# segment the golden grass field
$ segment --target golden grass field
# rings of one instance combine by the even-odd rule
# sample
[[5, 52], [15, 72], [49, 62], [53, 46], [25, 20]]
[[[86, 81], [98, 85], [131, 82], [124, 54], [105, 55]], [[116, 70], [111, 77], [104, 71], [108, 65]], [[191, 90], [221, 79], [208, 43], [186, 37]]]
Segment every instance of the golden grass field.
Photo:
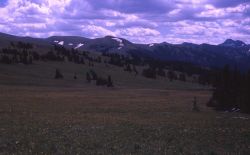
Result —
[[[165, 79], [150, 80], [140, 76], [136, 77], [113, 66], [106, 68], [102, 65], [93, 67], [99, 73], [112, 75], [115, 84], [114, 88], [99, 87], [85, 82], [85, 74], [89, 67], [72, 64], [46, 63], [37, 63], [31, 66], [15, 65], [0, 65], [0, 154], [86, 154], [123, 155], [136, 154], [149, 155], [153, 154], [160, 155], [178, 154], [189, 155], [197, 154], [220, 155], [250, 155], [250, 116], [245, 114], [218, 112], [205, 106], [212, 94], [209, 89], [190, 82], [170, 82]], [[60, 68], [65, 76], [64, 80], [57, 80], [53, 79], [55, 68]], [[197, 97], [198, 105], [201, 111], [197, 112], [192, 111], [193, 97]], [[78, 80], [72, 80], [73, 72], [78, 74]]]

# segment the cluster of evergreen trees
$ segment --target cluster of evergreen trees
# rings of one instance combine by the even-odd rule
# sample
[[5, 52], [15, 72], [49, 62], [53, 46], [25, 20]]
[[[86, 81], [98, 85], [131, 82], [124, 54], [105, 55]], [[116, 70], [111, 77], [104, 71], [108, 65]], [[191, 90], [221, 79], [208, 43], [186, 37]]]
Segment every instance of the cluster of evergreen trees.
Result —
[[215, 89], [214, 90], [213, 96], [211, 100], [208, 104], [208, 106], [213, 107], [218, 110], [231, 110], [240, 109], [240, 111], [250, 113], [250, 71], [246, 73], [242, 73], [236, 69], [232, 70], [227, 65], [223, 70], [219, 71], [217, 71], [214, 75], [213, 85]]
[[88, 53], [86, 52], [81, 52], [74, 49], [66, 49], [66, 48], [62, 46], [54, 45], [54, 49], [51, 50], [45, 54], [40, 55], [40, 59], [37, 60], [48, 61], [66, 61], [73, 62], [77, 64], [85, 64], [85, 61], [88, 57]]
[[28, 64], [32, 64], [33, 60], [33, 54], [30, 50], [34, 47], [33, 46], [32, 44], [19, 42], [15, 44], [12, 41], [9, 48], [3, 48], [0, 52], [0, 63], [8, 64], [19, 63]]
[[[173, 69], [168, 67], [163, 64], [159, 63], [155, 64], [150, 64], [148, 68], [147, 68], [142, 71], [142, 75], [145, 77], [155, 79], [157, 78], [157, 76], [163, 77], [167, 77], [170, 81], [177, 80], [184, 81], [185, 83], [186, 79], [186, 75], [185, 73], [181, 73], [178, 75]], [[167, 72], [165, 71], [167, 68]]]
[[[186, 75], [191, 76], [194, 74], [199, 74], [201, 70], [193, 65], [187, 63], [177, 62], [173, 62], [174, 64], [173, 66], [172, 62], [171, 62], [156, 60], [149, 58], [141, 58], [135, 55], [125, 56], [114, 53], [105, 53], [104, 51], [103, 56], [108, 57], [110, 58], [108, 62], [109, 64], [124, 68], [124, 71], [130, 72], [130, 73], [134, 72], [136, 76], [138, 73], [138, 69], [137, 71], [136, 66], [146, 66], [146, 65], [150, 66], [142, 71], [142, 76], [144, 76], [148, 78], [156, 79], [157, 76], [166, 77], [168, 77], [171, 81], [175, 80], [186, 81]], [[182, 73], [178, 75], [175, 71], [177, 71], [182, 72]], [[163, 70], [167, 69], [168, 71], [167, 73]]]
[[127, 56], [122, 55], [115, 53], [107, 53], [105, 52], [101, 54], [104, 55], [102, 56], [108, 57], [110, 58], [108, 62], [109, 64], [114, 65], [120, 67], [125, 67], [130, 64], [130, 65], [135, 66], [144, 66], [145, 64], [144, 65], [144, 60], [138, 57], [133, 55]]
[[94, 70], [90, 70], [90, 71], [86, 73], [86, 79], [89, 84], [92, 80], [95, 81], [97, 86], [104, 86], [106, 85], [108, 87], [113, 87], [113, 85], [114, 87], [113, 82], [110, 75], [106, 78], [102, 77], [103, 76], [98, 76]]
[[[91, 83], [91, 81], [95, 81], [96, 85], [99, 86], [104, 86], [111, 87], [115, 86], [113, 84], [113, 82], [110, 75], [106, 78], [102, 77], [103, 76], [98, 76], [94, 70], [90, 70], [90, 71], [86, 73], [86, 81], [89, 83]], [[57, 79], [63, 79], [64, 77], [62, 73], [59, 69], [56, 69], [54, 78]], [[76, 72], [73, 77], [76, 80], [77, 79]]]
[[35, 51], [32, 44], [19, 41], [20, 42], [13, 43], [15, 42], [11, 42], [9, 47], [0, 50], [0, 63], [10, 64], [19, 63], [28, 64], [32, 64], [34, 60], [37, 61], [66, 61], [73, 62], [79, 64], [83, 64], [87, 63], [84, 61], [88, 61], [91, 66], [93, 66], [94, 62], [98, 63], [102, 63], [101, 57], [94, 58], [89, 56], [89, 53], [85, 51], [80, 51], [73, 49], [66, 49], [66, 48], [62, 46], [54, 45], [54, 48], [49, 51], [46, 53], [39, 53]]
[[167, 77], [170, 81], [177, 80], [184, 81], [185, 83], [186, 79], [186, 74], [184, 73], [182, 73], [178, 75], [174, 70], [170, 69], [167, 72], [167, 74], [164, 70], [164, 68], [156, 68], [150, 67], [148, 68], [147, 68], [142, 71], [142, 75], [148, 78], [156, 79], [158, 77], [156, 76]]

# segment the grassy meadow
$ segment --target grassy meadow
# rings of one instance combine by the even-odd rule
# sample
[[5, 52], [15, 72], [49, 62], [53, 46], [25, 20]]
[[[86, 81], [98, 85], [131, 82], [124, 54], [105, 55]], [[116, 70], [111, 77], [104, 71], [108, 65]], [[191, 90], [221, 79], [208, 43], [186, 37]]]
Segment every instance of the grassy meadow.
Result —
[[[0, 154], [82, 154], [127, 155], [131, 154], [156, 155], [180, 154], [187, 155], [197, 154], [212, 155], [246, 155], [250, 154], [250, 116], [245, 114], [218, 112], [205, 106], [212, 94], [209, 88], [193, 83], [191, 79], [187, 82], [175, 81], [171, 82], [166, 78], [149, 79], [132, 73], [124, 72], [121, 68], [110, 65], [96, 64], [92, 67], [70, 63], [50, 62], [36, 62], [32, 65], [24, 65], [20, 64], [10, 65], [0, 64]], [[90, 69], [95, 70], [98, 75], [106, 76], [111, 75], [115, 88], [97, 87], [94, 82], [86, 83], [86, 72]], [[55, 68], [60, 69], [65, 78], [60, 80], [54, 80]], [[197, 97], [200, 112], [192, 112], [193, 98]], [[74, 74], [78, 75], [77, 80], [73, 79]], [[142, 68], [137, 68], [141, 73]]]

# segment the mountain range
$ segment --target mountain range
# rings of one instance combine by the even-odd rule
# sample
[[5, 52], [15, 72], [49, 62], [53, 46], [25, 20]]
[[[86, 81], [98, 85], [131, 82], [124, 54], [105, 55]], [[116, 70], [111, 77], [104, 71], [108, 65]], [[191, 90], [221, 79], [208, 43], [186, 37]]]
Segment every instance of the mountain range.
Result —
[[10, 46], [10, 42], [17, 42], [19, 41], [32, 43], [37, 51], [42, 52], [48, 52], [48, 50], [52, 49], [54, 45], [63, 46], [67, 48], [71, 48], [79, 50], [98, 52], [113, 53], [117, 53], [125, 55], [130, 55], [132, 54], [141, 57], [146, 57], [166, 61], [178, 61], [191, 63], [205, 67], [222, 67], [227, 64], [233, 67], [237, 67], [242, 70], [246, 70], [250, 69], [250, 45], [238, 40], [227, 39], [226, 41], [221, 44], [216, 45], [204, 44], [195, 44], [186, 42], [181, 44], [171, 44], [166, 42], [160, 43], [143, 44], [139, 44], [133, 43], [125, 39], [111, 36], [107, 36], [102, 38], [91, 39], [77, 36], [54, 36], [47, 38], [43, 38], [21, 37], [7, 34], [3, 33], [0, 33], [0, 48], [6, 48]]

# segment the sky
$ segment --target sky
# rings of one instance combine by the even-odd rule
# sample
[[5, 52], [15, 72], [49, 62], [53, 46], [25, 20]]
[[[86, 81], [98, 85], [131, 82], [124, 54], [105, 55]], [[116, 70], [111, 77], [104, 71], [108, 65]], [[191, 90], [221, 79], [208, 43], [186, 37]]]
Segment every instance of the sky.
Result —
[[189, 42], [198, 44], [203, 43], [218, 44], [229, 38], [236, 40], [242, 40], [250, 45], [250, 0], [0, 0], [0, 32], [22, 36], [41, 37], [43, 38], [55, 35], [80, 36], [91, 38], [103, 37], [109, 35], [124, 38], [137, 43], [158, 43], [163, 42], [176, 43]]

